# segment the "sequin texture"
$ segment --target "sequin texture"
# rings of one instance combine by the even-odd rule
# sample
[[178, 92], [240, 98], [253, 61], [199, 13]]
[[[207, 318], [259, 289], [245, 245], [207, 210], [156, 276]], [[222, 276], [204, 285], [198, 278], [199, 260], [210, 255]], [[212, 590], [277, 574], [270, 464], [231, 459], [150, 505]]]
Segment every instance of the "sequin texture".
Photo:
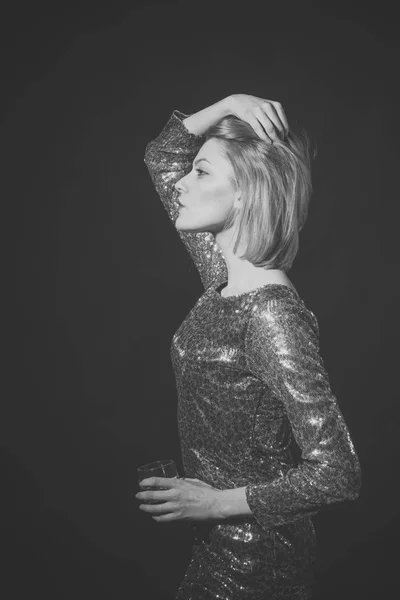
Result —
[[[178, 232], [200, 275], [205, 290], [172, 337], [171, 358], [177, 386], [179, 431], [185, 476], [199, 479], [219, 489], [245, 487], [246, 498], [253, 515], [207, 524], [192, 524], [195, 537], [192, 558], [175, 600], [252, 600], [305, 599], [311, 596], [316, 547], [315, 532], [311, 517], [332, 503], [358, 498], [362, 478], [359, 461], [319, 352], [319, 332], [317, 319], [294, 290], [282, 284], [268, 284], [240, 295], [223, 297], [220, 292], [228, 277], [225, 260], [211, 233]], [[193, 161], [205, 138], [190, 134], [182, 122], [187, 115], [175, 110], [158, 137], [146, 145], [145, 162], [155, 187], [172, 223], [178, 216], [177, 193], [173, 185], [191, 170]]]

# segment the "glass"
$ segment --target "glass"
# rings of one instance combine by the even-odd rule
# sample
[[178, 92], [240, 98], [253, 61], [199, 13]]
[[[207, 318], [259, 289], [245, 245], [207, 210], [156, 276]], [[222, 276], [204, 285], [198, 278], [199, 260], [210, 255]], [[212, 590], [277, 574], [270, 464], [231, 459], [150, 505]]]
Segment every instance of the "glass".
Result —
[[[178, 478], [179, 476], [175, 462], [172, 460], [160, 460], [140, 466], [137, 469], [139, 482], [150, 477], [155, 477]], [[169, 489], [164, 487], [157, 487], [146, 486], [139, 488], [142, 490], [164, 490]], [[144, 503], [151, 504], [159, 504], [163, 501], [148, 500]]]

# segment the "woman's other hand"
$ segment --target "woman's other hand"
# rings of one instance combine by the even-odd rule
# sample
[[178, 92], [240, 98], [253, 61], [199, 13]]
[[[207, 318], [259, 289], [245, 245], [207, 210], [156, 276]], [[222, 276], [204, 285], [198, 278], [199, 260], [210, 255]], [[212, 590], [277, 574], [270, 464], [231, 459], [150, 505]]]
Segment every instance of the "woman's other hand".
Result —
[[285, 139], [289, 132], [289, 125], [282, 105], [278, 102], [256, 97], [251, 95], [241, 94], [233, 94], [226, 99], [229, 106], [230, 114], [234, 115], [240, 119], [249, 123], [260, 138], [266, 141], [277, 141]]
[[141, 481], [139, 485], [143, 487], [165, 488], [137, 492], [135, 497], [139, 500], [160, 502], [160, 504], [140, 504], [139, 509], [150, 514], [155, 521], [162, 522], [167, 522], [175, 520], [190, 520], [199, 521], [223, 519], [221, 491], [197, 479], [152, 477]]

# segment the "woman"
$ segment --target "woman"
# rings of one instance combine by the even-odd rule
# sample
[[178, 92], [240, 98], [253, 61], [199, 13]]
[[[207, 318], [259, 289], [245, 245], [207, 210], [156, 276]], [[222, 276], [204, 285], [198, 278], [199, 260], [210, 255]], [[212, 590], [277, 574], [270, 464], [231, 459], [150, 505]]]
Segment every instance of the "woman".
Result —
[[[331, 503], [358, 498], [361, 480], [358, 458], [319, 353], [319, 331], [316, 317], [305, 305], [286, 274], [298, 251], [298, 233], [305, 221], [311, 188], [309, 160], [306, 141], [290, 132], [280, 103], [237, 93], [189, 117], [175, 110], [160, 135], [146, 146], [145, 161], [164, 206], [199, 271], [205, 290], [172, 338], [171, 355], [178, 391], [178, 419], [185, 479], [150, 478], [141, 485], [164, 489], [138, 492], [139, 508], [161, 523], [176, 520], [192, 520], [196, 537], [191, 561], [177, 594], [177, 599], [302, 599], [311, 597], [316, 538], [311, 516]], [[154, 499], [160, 504], [145, 504]]]

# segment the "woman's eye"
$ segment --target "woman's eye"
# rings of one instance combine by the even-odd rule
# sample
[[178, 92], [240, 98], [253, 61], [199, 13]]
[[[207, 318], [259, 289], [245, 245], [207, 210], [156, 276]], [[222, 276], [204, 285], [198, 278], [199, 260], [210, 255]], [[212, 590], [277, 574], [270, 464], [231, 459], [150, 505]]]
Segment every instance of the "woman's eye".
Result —
[[196, 169], [196, 173], [197, 172], [199, 177], [203, 176], [201, 175], [206, 173], [204, 171], [200, 169]]

